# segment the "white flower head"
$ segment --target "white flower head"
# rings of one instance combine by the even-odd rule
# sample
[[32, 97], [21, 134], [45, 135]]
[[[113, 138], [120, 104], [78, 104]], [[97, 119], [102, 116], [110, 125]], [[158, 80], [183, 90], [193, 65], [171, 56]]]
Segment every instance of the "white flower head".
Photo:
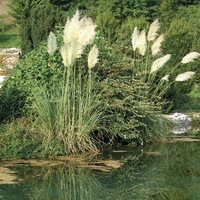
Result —
[[64, 44], [62, 48], [61, 46], [61, 53], [63, 60], [64, 65], [66, 66], [73, 65], [76, 59], [81, 56], [84, 50], [85, 46], [92, 43], [95, 37], [96, 32], [95, 31], [96, 25], [94, 25], [92, 20], [91, 19], [86, 17], [80, 18], [80, 16], [79, 11], [76, 11], [76, 12], [72, 18], [67, 20], [64, 30], [64, 34], [63, 36]]
[[143, 57], [145, 55], [147, 47], [146, 32], [144, 29], [139, 35], [138, 38], [137, 43], [137, 47], [139, 51], [139, 52]]
[[2, 85], [2, 84], [6, 77], [7, 76], [0, 76], [0, 89]]
[[164, 81], [169, 81], [169, 75], [165, 75], [165, 76], [160, 79]]
[[133, 50], [135, 53], [137, 46], [137, 44], [139, 36], [139, 31], [137, 27], [137, 25], [134, 29], [133, 33], [132, 34], [132, 44]]
[[189, 71], [178, 75], [177, 76], [175, 80], [175, 81], [182, 82], [186, 81], [193, 77], [195, 73], [196, 72]]
[[158, 33], [157, 33], [160, 27], [160, 25], [158, 19], [156, 19], [150, 26], [148, 33], [147, 38], [148, 41], [152, 41], [155, 40], [156, 36], [157, 38]]
[[76, 59], [80, 57], [81, 57], [81, 55], [83, 51], [83, 46], [81, 45], [79, 46], [72, 41], [72, 42], [68, 42], [68, 43], [62, 46], [60, 50], [64, 65], [67, 67], [72, 66], [74, 64]]
[[48, 38], [47, 47], [47, 51], [51, 56], [54, 55], [55, 52], [58, 48], [57, 43], [57, 39], [54, 33], [52, 32], [51, 31]]
[[152, 73], [158, 70], [171, 58], [171, 54], [168, 54], [154, 61], [151, 67], [150, 73]]
[[200, 55], [200, 53], [196, 52], [192, 52], [183, 57], [181, 63], [186, 64], [191, 62], [198, 58]]
[[98, 49], [96, 45], [94, 45], [90, 51], [88, 55], [88, 68], [91, 69], [98, 63], [98, 57], [99, 53]]
[[151, 47], [152, 55], [154, 56], [158, 54], [161, 50], [161, 44], [164, 40], [164, 34], [163, 34], [159, 36], [154, 42]]

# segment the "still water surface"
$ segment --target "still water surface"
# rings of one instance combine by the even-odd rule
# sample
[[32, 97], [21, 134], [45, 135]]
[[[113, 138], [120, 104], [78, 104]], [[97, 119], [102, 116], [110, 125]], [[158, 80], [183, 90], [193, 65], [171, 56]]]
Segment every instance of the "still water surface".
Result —
[[21, 181], [16, 184], [0, 184], [0, 199], [5, 200], [135, 200], [185, 200], [196, 200], [200, 199], [200, 143], [198, 140], [190, 141], [186, 140], [182, 141], [161, 144], [157, 144], [136, 148], [130, 147], [120, 148], [121, 151], [110, 151], [103, 154], [101, 159], [106, 159], [119, 160], [124, 163], [120, 168], [107, 171], [103, 171], [82, 167], [68, 163], [57, 166], [42, 166], [38, 167], [34, 166], [27, 166], [21, 165], [10, 167]]

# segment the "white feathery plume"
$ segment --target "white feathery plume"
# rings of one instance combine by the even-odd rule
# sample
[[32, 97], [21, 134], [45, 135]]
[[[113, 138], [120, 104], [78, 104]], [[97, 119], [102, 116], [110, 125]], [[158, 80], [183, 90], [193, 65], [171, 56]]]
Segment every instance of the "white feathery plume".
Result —
[[88, 55], [88, 68], [91, 69], [98, 63], [98, 59], [99, 51], [96, 45], [94, 45], [90, 51]]
[[160, 27], [160, 25], [158, 19], [156, 19], [150, 26], [148, 33], [147, 38], [148, 41], [152, 41], [155, 40], [156, 36], [157, 38], [158, 33], [157, 33]]
[[66, 67], [69, 66], [73, 65], [76, 59], [80, 57], [81, 57], [81, 55], [83, 51], [83, 48], [80, 44], [80, 47], [72, 41], [73, 42], [68, 42], [68, 43], [63, 45], [60, 50], [63, 61], [63, 62]]
[[165, 75], [165, 76], [160, 79], [164, 81], [169, 81], [169, 75]]
[[143, 56], [145, 55], [147, 47], [146, 32], [147, 31], [143, 30], [138, 37], [137, 46], [138, 49], [140, 54]]
[[133, 33], [132, 34], [132, 43], [133, 51], [135, 52], [136, 51], [139, 34], [139, 31], [137, 27], [137, 25], [134, 29]]
[[189, 71], [178, 75], [177, 76], [175, 80], [176, 81], [181, 82], [186, 81], [191, 78], [192, 78], [192, 77], [195, 73], [196, 72]]
[[0, 76], [0, 89], [2, 85], [2, 84], [6, 77], [7, 76]]
[[64, 65], [67, 66], [73, 65], [76, 59], [76, 58], [80, 57], [83, 52], [86, 45], [90, 44], [94, 40], [96, 32], [95, 31], [96, 25], [94, 25], [92, 20], [90, 18], [84, 17], [80, 19], [80, 15], [78, 10], [76, 12], [72, 18], [67, 20], [64, 30], [64, 33], [63, 37], [64, 43], [63, 47], [61, 47], [61, 53], [63, 60]]
[[161, 50], [161, 44], [164, 40], [164, 34], [163, 34], [159, 36], [154, 42], [151, 47], [152, 55], [154, 56], [160, 52]]
[[196, 52], [192, 52], [183, 57], [181, 63], [186, 64], [191, 62], [195, 60], [193, 59], [197, 59], [200, 55], [200, 53]]
[[150, 73], [154, 72], [158, 70], [171, 58], [171, 54], [168, 54], [154, 61], [151, 67], [151, 69]]
[[95, 37], [96, 31], [95, 32], [96, 26], [97, 25], [94, 25], [92, 20], [91, 18], [87, 18], [85, 17], [80, 20], [81, 26], [81, 27], [79, 35], [78, 42], [84, 46], [85, 46], [92, 43]]
[[65, 44], [69, 42], [69, 41], [73, 39], [76, 40], [78, 39], [78, 34], [80, 30], [80, 24], [79, 19], [80, 17], [78, 9], [71, 19], [68, 18], [65, 25], [63, 39]]
[[54, 33], [52, 32], [51, 31], [48, 38], [47, 47], [47, 52], [52, 56], [53, 56], [55, 52], [58, 48], [57, 43], [57, 39]]

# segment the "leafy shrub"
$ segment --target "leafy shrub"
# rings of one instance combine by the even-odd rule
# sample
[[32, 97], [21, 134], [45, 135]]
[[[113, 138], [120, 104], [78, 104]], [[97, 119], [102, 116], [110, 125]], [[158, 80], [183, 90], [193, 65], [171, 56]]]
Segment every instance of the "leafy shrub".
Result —
[[13, 117], [15, 118], [21, 116], [23, 112], [25, 99], [25, 96], [21, 95], [18, 94], [20, 93], [16, 90], [14, 90], [7, 88], [9, 89], [3, 90], [5, 91], [0, 91], [0, 121], [4, 121], [12, 119]]
[[33, 51], [20, 60], [18, 64], [11, 70], [3, 84], [2, 90], [17, 91], [18, 93], [18, 97], [22, 99], [17, 102], [22, 101], [23, 105], [24, 103], [26, 111], [30, 111], [30, 106], [33, 99], [33, 95], [36, 91], [38, 87], [45, 86], [50, 89], [54, 83], [62, 76], [62, 62], [58, 52], [57, 52], [51, 57], [48, 55], [46, 46], [43, 42], [39, 48]]
[[13, 121], [9, 123], [5, 123], [0, 125], [0, 135], [1, 133], [0, 142], [0, 159], [5, 158], [20, 158], [18, 157], [28, 158], [36, 156], [39, 156], [41, 153], [41, 145], [42, 141], [38, 134], [35, 134], [37, 133], [31, 131], [30, 127], [32, 126], [32, 122], [24, 118], [17, 118], [19, 119]]
[[121, 60], [118, 64], [114, 63], [110, 70], [109, 79], [105, 79], [104, 83], [105, 91], [105, 96], [107, 99], [109, 107], [108, 113], [112, 116], [108, 123], [111, 131], [114, 135], [124, 139], [135, 139], [140, 142], [144, 140], [154, 139], [160, 136], [161, 134], [166, 132], [168, 123], [166, 122], [156, 113], [161, 111], [165, 104], [165, 94], [174, 85], [192, 78], [195, 73], [190, 71], [177, 75], [176, 78], [170, 76], [180, 65], [184, 65], [190, 63], [200, 56], [200, 54], [196, 52], [192, 52], [183, 57], [181, 61], [170, 70], [167, 74], [162, 77], [161, 70], [170, 58], [171, 54], [162, 55], [161, 46], [165, 36], [157, 34], [160, 27], [157, 19], [151, 25], [147, 35], [144, 29], [141, 33], [136, 26], [132, 35], [132, 46], [134, 53], [133, 58]]

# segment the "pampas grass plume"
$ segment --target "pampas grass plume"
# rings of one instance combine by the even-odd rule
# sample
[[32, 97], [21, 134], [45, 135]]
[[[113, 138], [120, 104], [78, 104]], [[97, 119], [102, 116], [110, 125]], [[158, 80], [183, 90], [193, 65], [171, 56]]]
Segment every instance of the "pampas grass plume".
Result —
[[171, 58], [171, 54], [168, 54], [154, 61], [151, 67], [151, 69], [150, 73], [152, 73], [158, 70]]
[[70, 42], [62, 46], [60, 50], [64, 65], [67, 67], [70, 66], [72, 66], [77, 58], [81, 57], [81, 55], [83, 51], [83, 47], [82, 45], [78, 46], [77, 44], [76, 47], [73, 41], [71, 42]]
[[161, 50], [161, 44], [164, 40], [164, 34], [163, 34], [159, 36], [154, 42], [151, 48], [152, 54], [154, 56], [158, 54]]
[[47, 47], [47, 52], [52, 56], [53, 56], [55, 52], [58, 48], [57, 44], [57, 40], [55, 34], [52, 32], [51, 31], [48, 38]]
[[93, 42], [96, 33], [95, 31], [96, 25], [94, 25], [92, 19], [90, 18], [84, 17], [80, 19], [80, 14], [78, 10], [77, 10], [73, 17], [70, 19], [68, 19], [65, 25], [64, 31], [64, 35], [63, 40], [64, 38], [64, 43], [67, 43], [72, 40], [75, 41], [79, 42], [81, 45], [85, 46]]
[[2, 84], [6, 77], [7, 76], [0, 76], [0, 89], [2, 85]]
[[145, 55], [147, 47], [146, 34], [146, 32], [147, 31], [143, 30], [138, 37], [137, 46], [138, 49], [140, 54], [143, 56]]
[[169, 75], [165, 75], [165, 76], [160, 79], [164, 81], [169, 81]]
[[87, 18], [85, 17], [80, 20], [81, 26], [78, 39], [78, 42], [84, 46], [85, 46], [92, 43], [94, 40], [96, 33], [95, 28], [96, 30], [96, 26], [97, 25], [93, 24], [93, 22], [91, 18]]
[[147, 38], [148, 41], [152, 41], [155, 40], [156, 36], [157, 38], [158, 33], [157, 33], [160, 27], [160, 25], [158, 19], [156, 19], [150, 26], [148, 33]]
[[80, 19], [80, 15], [78, 10], [76, 12], [72, 18], [67, 20], [66, 24], [65, 25], [63, 38], [64, 42], [64, 44], [61, 48], [61, 53], [63, 60], [63, 62], [65, 66], [69, 66], [74, 64], [75, 60], [81, 56], [84, 50], [85, 46], [92, 43], [95, 37], [96, 32], [95, 31], [96, 25], [94, 25], [92, 20], [90, 18], [84, 17]]
[[192, 52], [183, 57], [181, 63], [186, 64], [191, 62], [198, 58], [200, 55], [200, 53], [196, 52]]
[[65, 25], [64, 29], [64, 33], [63, 38], [65, 44], [69, 42], [69, 41], [73, 39], [73, 40], [77, 40], [78, 38], [78, 34], [80, 30], [80, 20], [79, 22], [80, 15], [78, 9], [71, 19], [68, 18]]
[[177, 76], [175, 80], [175, 81], [182, 82], [186, 81], [191, 78], [192, 78], [192, 77], [195, 73], [196, 72], [189, 71], [178, 75]]
[[132, 43], [133, 51], [135, 52], [137, 47], [137, 43], [139, 35], [139, 31], [137, 27], [137, 25], [134, 29], [133, 33], [132, 34]]
[[92, 69], [98, 62], [98, 57], [99, 53], [98, 49], [96, 45], [94, 45], [90, 51], [88, 55], [88, 65], [89, 69]]

